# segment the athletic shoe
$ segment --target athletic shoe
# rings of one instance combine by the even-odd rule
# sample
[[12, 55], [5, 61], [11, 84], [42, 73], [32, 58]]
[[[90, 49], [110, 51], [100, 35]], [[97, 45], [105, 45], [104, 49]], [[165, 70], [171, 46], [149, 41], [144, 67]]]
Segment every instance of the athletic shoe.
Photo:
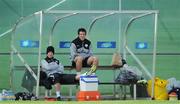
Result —
[[98, 68], [94, 65], [92, 65], [92, 66], [86, 73], [86, 75], [93, 75], [91, 74], [96, 72], [96, 68]]
[[57, 101], [61, 101], [61, 97], [60, 96], [56, 98]]

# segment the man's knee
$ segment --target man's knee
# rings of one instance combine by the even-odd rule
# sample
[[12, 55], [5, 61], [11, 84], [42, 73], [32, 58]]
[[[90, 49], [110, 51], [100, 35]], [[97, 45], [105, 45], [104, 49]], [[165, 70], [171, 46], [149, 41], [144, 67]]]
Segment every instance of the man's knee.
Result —
[[98, 58], [94, 56], [92, 58], [92, 62], [94, 63], [98, 63]]
[[93, 61], [94, 61], [98, 62], [98, 58], [97, 57], [93, 57]]
[[87, 64], [88, 63], [90, 65], [94, 63], [94, 64], [98, 64], [98, 58], [94, 56], [91, 56], [88, 60]]
[[78, 63], [81, 62], [82, 64], [83, 58], [84, 57], [79, 56], [78, 55], [75, 59], [76, 64], [78, 61]]

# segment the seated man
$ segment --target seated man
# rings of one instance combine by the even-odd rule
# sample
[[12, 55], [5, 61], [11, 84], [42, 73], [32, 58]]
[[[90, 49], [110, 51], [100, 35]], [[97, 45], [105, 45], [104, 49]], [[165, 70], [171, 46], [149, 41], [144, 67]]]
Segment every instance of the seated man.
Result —
[[91, 40], [90, 42], [87, 38], [86, 40], [86, 30], [83, 28], [79, 28], [78, 31], [78, 37], [72, 41], [70, 48], [71, 56], [72, 66], [76, 67], [77, 74], [79, 75], [81, 71], [82, 66], [84, 67], [91, 66], [90, 70], [85, 74], [89, 75], [95, 72], [98, 65], [98, 59], [94, 56], [93, 55], [91, 47]]
[[56, 93], [57, 97], [57, 100], [61, 100], [60, 90], [61, 86], [60, 84], [63, 83], [78, 83], [78, 81], [80, 77], [79, 75], [73, 74], [63, 74], [64, 70], [64, 66], [58, 61], [60, 60], [58, 60], [53, 57], [54, 55], [54, 47], [50, 46], [48, 47], [47, 48], [47, 52], [46, 50], [47, 57], [41, 61], [42, 72], [43, 70], [47, 75], [50, 80], [51, 80], [52, 84], [55, 84]]

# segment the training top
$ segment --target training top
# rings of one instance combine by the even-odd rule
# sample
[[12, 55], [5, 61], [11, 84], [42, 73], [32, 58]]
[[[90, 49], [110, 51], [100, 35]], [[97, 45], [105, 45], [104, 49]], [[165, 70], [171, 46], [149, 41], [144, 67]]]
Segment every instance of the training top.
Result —
[[77, 38], [73, 40], [70, 47], [71, 57], [70, 58], [72, 62], [76, 56], [83, 56], [81, 57], [86, 58], [93, 55], [92, 52], [91, 43], [88, 39], [82, 40], [84, 41], [80, 40], [80, 39], [78, 36]]
[[45, 59], [41, 60], [41, 63], [42, 71], [46, 72], [46, 73], [49, 77], [51, 74], [58, 73], [62, 74], [64, 71], [64, 66], [59, 62], [60, 61], [54, 58], [50, 58], [46, 57]]

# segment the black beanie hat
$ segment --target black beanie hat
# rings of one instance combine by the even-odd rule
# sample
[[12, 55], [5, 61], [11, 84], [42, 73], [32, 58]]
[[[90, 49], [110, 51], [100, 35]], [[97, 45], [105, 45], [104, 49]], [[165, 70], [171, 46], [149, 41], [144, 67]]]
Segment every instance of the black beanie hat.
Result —
[[54, 47], [52, 46], [48, 46], [46, 52], [47, 55], [49, 51], [50, 52], [51, 51], [54, 55]]

